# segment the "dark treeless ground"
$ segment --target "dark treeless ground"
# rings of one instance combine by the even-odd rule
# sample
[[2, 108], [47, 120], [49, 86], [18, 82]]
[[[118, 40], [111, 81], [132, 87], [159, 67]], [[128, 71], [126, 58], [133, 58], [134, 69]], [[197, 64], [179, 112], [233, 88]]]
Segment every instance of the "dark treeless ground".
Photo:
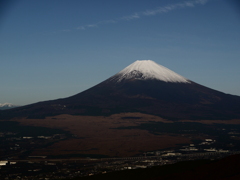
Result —
[[[191, 137], [187, 136], [183, 136], [180, 134], [168, 134], [154, 135], [145, 130], [135, 129], [115, 129], [119, 127], [136, 126], [142, 123], [145, 123], [151, 121], [156, 122], [173, 123], [173, 121], [166, 120], [156, 116], [139, 113], [123, 113], [119, 114], [115, 114], [107, 117], [101, 116], [84, 116], [62, 115], [47, 117], [44, 119], [15, 119], [12, 121], [17, 121], [21, 123], [21, 125], [28, 125], [62, 129], [70, 132], [76, 136], [59, 142], [45, 148], [35, 150], [31, 155], [56, 155], [79, 154], [94, 154], [123, 157], [128, 156], [133, 156], [140, 153], [167, 148], [174, 147], [180, 144], [191, 143]], [[186, 122], [200, 122], [205, 124], [212, 123], [240, 124], [240, 120], [230, 120], [226, 121], [218, 120], [207, 120], [197, 121], [183, 120]], [[197, 137], [201, 139], [206, 137]]]

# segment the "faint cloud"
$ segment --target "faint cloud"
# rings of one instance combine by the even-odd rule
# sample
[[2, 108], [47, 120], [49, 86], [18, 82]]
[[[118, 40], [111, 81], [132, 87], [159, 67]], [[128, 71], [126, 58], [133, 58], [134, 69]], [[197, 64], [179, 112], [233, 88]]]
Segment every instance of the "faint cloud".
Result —
[[90, 27], [90, 28], [99, 26], [96, 24], [88, 24], [90, 25], [86, 25], [86, 27]]
[[75, 29], [79, 30], [85, 30], [86, 29], [85, 26], [80, 26]]
[[103, 24], [116, 23], [118, 21], [114, 20], [104, 20], [106, 21], [101, 21], [102, 25]]
[[193, 2], [187, 2], [184, 4], [188, 7], [194, 7], [195, 6]]
[[196, 3], [201, 4], [205, 4], [210, 0], [196, 0]]
[[134, 13], [134, 14], [127, 16], [125, 16], [119, 19], [125, 20], [129, 20], [127, 21], [140, 18], [140, 14], [138, 13]]
[[85, 30], [89, 28], [93, 28], [98, 27], [101, 25], [106, 24], [117, 23], [120, 21], [131, 21], [137, 19], [139, 19], [144, 16], [153, 16], [159, 14], [167, 13], [174, 10], [178, 9], [189, 8], [193, 8], [198, 5], [203, 5], [212, 0], [195, 0], [189, 1], [191, 0], [187, 1], [186, 1], [179, 3], [170, 4], [165, 6], [159, 7], [155, 9], [147, 10], [143, 12], [140, 12], [136, 13], [116, 19], [112, 20], [106, 20], [97, 22], [97, 23], [80, 26], [75, 29], [80, 30]]
[[100, 26], [98, 25], [107, 24], [115, 23], [118, 21], [114, 20], [103, 20], [105, 21], [100, 21], [94, 24], [90, 24], [77, 27], [76, 29], [79, 30], [84, 30], [88, 28], [94, 28]]
[[145, 16], [151, 16], [163, 13], [167, 13], [176, 9], [179, 9], [191, 7], [195, 7], [195, 6], [200, 4], [202, 5], [206, 4], [209, 0], [195, 0], [193, 1], [187, 1], [180, 3], [170, 4], [166, 6], [162, 7], [158, 7], [157, 9], [148, 10], [142, 13]]
[[91, 28], [98, 27], [98, 23], [94, 24], [90, 24], [82, 26], [77, 27], [76, 29], [79, 30], [84, 30], [88, 28]]

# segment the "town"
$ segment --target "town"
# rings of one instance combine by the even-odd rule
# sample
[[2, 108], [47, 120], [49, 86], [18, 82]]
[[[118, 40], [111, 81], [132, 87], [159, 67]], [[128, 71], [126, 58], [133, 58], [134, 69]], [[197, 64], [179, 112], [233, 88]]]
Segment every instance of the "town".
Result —
[[[233, 141], [224, 146], [220, 146], [221, 143], [216, 139], [204, 139], [203, 141], [199, 141], [194, 144], [188, 144], [174, 148], [170, 148], [165, 150], [151, 151], [132, 157], [115, 157], [101, 158], [85, 157], [59, 158], [53, 158], [45, 156], [29, 156], [28, 152], [35, 148], [47, 145], [56, 141], [68, 138], [66, 134], [54, 134], [51, 136], [38, 136], [34, 137], [28, 136], [18, 137], [16, 133], [10, 132], [1, 132], [0, 137], [2, 142], [1, 145], [2, 152], [0, 163], [0, 179], [9, 180], [20, 180], [41, 179], [45, 180], [56, 179], [65, 179], [63, 178], [72, 179], [78, 177], [93, 176], [93, 175], [109, 173], [109, 172], [126, 170], [144, 168], [150, 168], [156, 166], [160, 166], [168, 164], [172, 164], [176, 162], [203, 159], [208, 159], [215, 160], [234, 154], [240, 154], [240, 148]], [[239, 132], [232, 131], [227, 134], [233, 139], [239, 138]]]

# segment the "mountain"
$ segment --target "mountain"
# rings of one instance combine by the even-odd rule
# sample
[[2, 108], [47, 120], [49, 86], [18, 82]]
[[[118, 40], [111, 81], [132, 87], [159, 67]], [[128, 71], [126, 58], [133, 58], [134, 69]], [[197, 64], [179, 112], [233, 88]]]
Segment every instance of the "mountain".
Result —
[[17, 107], [18, 107], [20, 106], [16, 105], [9, 103], [3, 103], [1, 104], [0, 102], [0, 110], [9, 109]]
[[0, 119], [9, 119], [15, 117], [40, 118], [61, 114], [84, 115], [107, 115], [124, 112], [139, 112], [156, 115], [168, 119], [240, 119], [240, 97], [220, 92], [198, 84], [150, 60], [144, 60], [140, 61], [136, 61], [118, 73], [104, 81], [89, 89], [75, 95], [66, 98], [41, 102], [4, 111], [0, 113]]

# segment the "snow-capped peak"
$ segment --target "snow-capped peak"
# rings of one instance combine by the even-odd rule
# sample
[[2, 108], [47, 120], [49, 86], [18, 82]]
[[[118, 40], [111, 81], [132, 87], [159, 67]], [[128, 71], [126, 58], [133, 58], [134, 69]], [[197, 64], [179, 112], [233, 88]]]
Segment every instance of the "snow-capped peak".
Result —
[[14, 105], [10, 103], [3, 103], [1, 104], [0, 102], [0, 107], [12, 107]]
[[117, 82], [121, 82], [122, 80], [129, 79], [139, 79], [143, 80], [148, 79], [154, 79], [163, 81], [168, 82], [187, 83], [190, 83], [190, 81], [182, 76], [176, 73], [165, 67], [158, 64], [151, 60], [138, 60], [136, 61], [125, 68], [114, 76], [113, 77], [112, 79], [117, 80]]
[[18, 107], [18, 105], [10, 104], [12, 103], [0, 103], [0, 109], [10, 109], [11, 108]]

